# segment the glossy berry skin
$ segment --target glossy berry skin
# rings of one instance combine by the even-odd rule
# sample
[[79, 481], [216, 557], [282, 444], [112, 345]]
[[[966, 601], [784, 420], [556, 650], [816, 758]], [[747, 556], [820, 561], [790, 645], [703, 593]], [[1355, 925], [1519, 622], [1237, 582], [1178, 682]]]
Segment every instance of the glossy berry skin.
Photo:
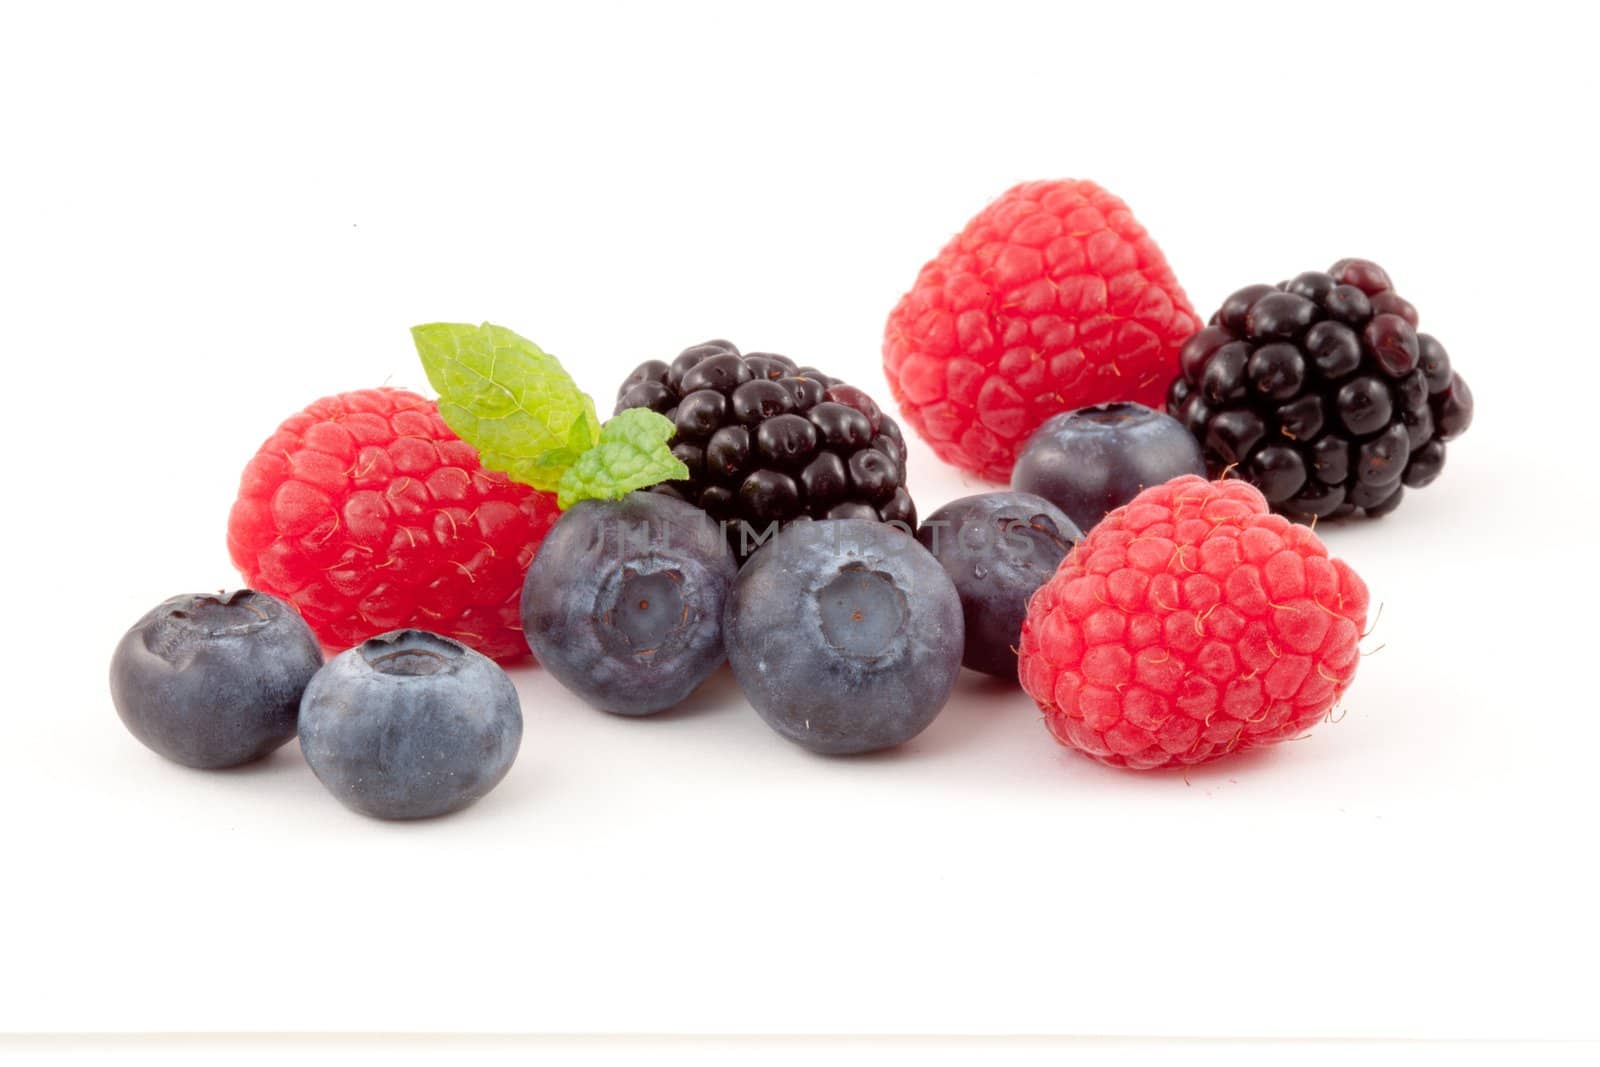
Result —
[[840, 755], [868, 752], [900, 745], [924, 730], [945, 704], [960, 672], [964, 635], [961, 600], [940, 564], [907, 533], [872, 520], [851, 519], [793, 523], [753, 555], [741, 570], [727, 604], [724, 625], [729, 660], [736, 678], [757, 713], [778, 733], [812, 752]]
[[1081, 530], [1089, 530], [1114, 508], [1127, 503], [1142, 490], [1185, 474], [1203, 474], [1207, 471], [1197, 442], [1182, 423], [1140, 404], [1120, 402], [1065, 412], [1046, 421], [1026, 442], [1012, 474], [1012, 489], [1042, 496], [1066, 512]]
[[394, 628], [420, 627], [449, 636], [496, 659], [510, 662], [528, 656], [517, 612], [523, 576], [542, 538], [559, 513], [554, 498], [481, 468], [475, 450], [447, 429], [433, 401], [399, 389], [370, 389], [323, 398], [284, 422], [246, 466], [228, 524], [228, 546], [234, 563], [252, 585], [292, 602], [325, 645], [342, 649]]
[[546, 539], [527, 576], [522, 599], [522, 619], [527, 638], [540, 662], [566, 686], [596, 708], [622, 715], [647, 715], [672, 707], [687, 697], [725, 660], [722, 630], [723, 608], [739, 566], [719, 526], [697, 507], [661, 494], [635, 492], [617, 501], [584, 500], [565, 512]]
[[1157, 246], [1122, 201], [1090, 181], [1034, 181], [1013, 187], [983, 210], [928, 263], [888, 318], [883, 349], [885, 372], [892, 392], [907, 421], [945, 461], [992, 481], [1007, 482], [1018, 452], [1034, 429], [1058, 412], [1114, 401], [1133, 401], [1157, 407], [1177, 370], [1177, 350], [1200, 323]]
[[1138, 769], [1193, 765], [1298, 737], [1321, 720], [1355, 678], [1369, 595], [1360, 578], [1342, 560], [1332, 559], [1313, 531], [1272, 513], [1260, 491], [1240, 479], [1212, 482], [1190, 475], [1147, 490], [1090, 531], [1033, 599], [1022, 632], [1019, 668], [1022, 685], [1043, 710], [1047, 727], [1061, 743], [1107, 765]]
[[905, 485], [905, 451], [900, 429], [864, 392], [784, 356], [768, 353], [741, 354], [729, 341], [715, 340], [688, 348], [669, 364], [656, 359], [640, 365], [619, 387], [616, 411], [645, 406], [672, 419], [676, 428], [671, 449], [690, 469], [689, 479], [660, 485], [654, 490], [697, 504], [721, 524], [740, 559], [748, 557], [773, 531], [770, 526], [801, 518], [869, 517], [914, 528], [917, 513]]
[[144, 615], [121, 639], [112, 657], [110, 680], [113, 703], [124, 724], [138, 740], [165, 758], [190, 767], [215, 770], [260, 759], [294, 736], [301, 693], [323, 662], [321, 649], [307, 625], [289, 605], [259, 592], [246, 589], [230, 593], [181, 595], [168, 599]]
[[954, 583], [963, 608], [965, 636], [963, 666], [1014, 682], [1017, 678], [1017, 648], [1029, 598], [1052, 574], [1083, 533], [1065, 513], [1043, 497], [1021, 492], [994, 492], [959, 498], [930, 514], [916, 533], [917, 540], [936, 558]]
[[487, 794], [503, 779], [515, 759], [522, 737], [522, 717], [517, 693], [507, 674], [490, 659], [449, 638], [423, 631], [401, 630], [374, 637], [330, 660], [306, 688], [299, 714], [300, 745], [309, 765], [329, 792], [354, 811], [386, 820], [426, 818], [457, 811]]
[[1187, 341], [1180, 355], [1181, 376], [1170, 384], [1166, 410], [1183, 421], [1199, 442], [1212, 475], [1231, 469], [1261, 489], [1274, 509], [1300, 521], [1357, 514], [1377, 517], [1397, 508], [1406, 489], [1419, 489], [1437, 478], [1445, 461], [1445, 443], [1463, 433], [1472, 419], [1472, 395], [1436, 338], [1417, 331], [1417, 309], [1395, 293], [1387, 273], [1370, 261], [1347, 259], [1324, 272], [1306, 272], [1278, 286], [1252, 285], [1230, 296], [1206, 326]]

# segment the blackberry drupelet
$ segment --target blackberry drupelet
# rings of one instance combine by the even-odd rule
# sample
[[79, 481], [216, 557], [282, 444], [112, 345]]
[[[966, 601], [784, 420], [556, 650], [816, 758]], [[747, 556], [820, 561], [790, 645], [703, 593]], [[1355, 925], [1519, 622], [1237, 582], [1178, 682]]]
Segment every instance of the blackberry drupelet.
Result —
[[1406, 488], [1418, 489], [1432, 482], [1443, 469], [1446, 443], [1468, 429], [1473, 411], [1472, 394], [1436, 338], [1417, 332], [1417, 310], [1395, 292], [1385, 271], [1370, 261], [1346, 258], [1324, 272], [1307, 272], [1277, 286], [1253, 285], [1235, 292], [1180, 351], [1180, 375], [1169, 388], [1166, 408], [1197, 436], [1213, 477], [1230, 468], [1260, 489], [1274, 510], [1303, 521], [1361, 513], [1376, 518], [1397, 508]]
[[688, 348], [670, 363], [651, 359], [634, 370], [619, 388], [616, 411], [646, 406], [675, 421], [672, 450], [690, 470], [690, 478], [655, 487], [700, 506], [721, 524], [741, 559], [758, 547], [771, 525], [799, 518], [870, 519], [916, 527], [916, 510], [905, 485], [905, 447], [899, 426], [862, 391], [784, 356], [767, 353], [742, 354], [728, 341], [714, 340]]

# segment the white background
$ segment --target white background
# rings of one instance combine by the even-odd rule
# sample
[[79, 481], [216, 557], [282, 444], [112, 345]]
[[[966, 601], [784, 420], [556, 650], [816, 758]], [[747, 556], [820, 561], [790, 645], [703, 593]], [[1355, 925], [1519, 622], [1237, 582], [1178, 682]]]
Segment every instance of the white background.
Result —
[[[15, 1031], [454, 1031], [593, 1033], [921, 1033], [1414, 1038], [1595, 1038], [1597, 982], [1595, 603], [1596, 196], [1592, 28], [1556, 6], [1096, 5], [743, 5], [44, 7], [0, 14], [0, 337], [7, 377], [5, 694], [0, 722], [0, 1029]], [[851, 761], [814, 758], [768, 732], [722, 673], [683, 712], [632, 722], [589, 711], [535, 668], [516, 671], [527, 727], [521, 758], [499, 791], [462, 816], [391, 826], [351, 815], [321, 790], [292, 744], [261, 765], [229, 773], [188, 772], [142, 750], [115, 720], [104, 671], [121, 630], [163, 596], [235, 584], [223, 532], [239, 469], [280, 420], [322, 394], [385, 383], [426, 387], [405, 331], [417, 321], [493, 319], [559, 354], [604, 407], [627, 368], [715, 335], [811, 361], [888, 399], [877, 354], [884, 317], [924, 260], [989, 199], [1020, 179], [1091, 177], [1124, 197], [1159, 241], [1202, 316], [1234, 288], [1361, 255], [1383, 262], [1472, 383], [1479, 414], [1439, 481], [1382, 522], [1322, 530], [1385, 605], [1343, 720], [1281, 749], [1181, 774], [1135, 775], [1102, 768], [1054, 745], [1026, 696], [968, 674], [935, 726], [899, 752]], [[924, 512], [976, 486], [913, 443], [910, 482]]]

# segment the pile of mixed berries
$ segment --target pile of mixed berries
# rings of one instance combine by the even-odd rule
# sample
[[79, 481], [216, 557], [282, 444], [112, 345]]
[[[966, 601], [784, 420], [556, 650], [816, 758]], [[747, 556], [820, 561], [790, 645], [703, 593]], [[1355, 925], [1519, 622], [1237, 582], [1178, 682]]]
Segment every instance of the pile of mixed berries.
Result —
[[941, 458], [1010, 487], [950, 501], [917, 521], [901, 427], [863, 390], [798, 361], [713, 340], [640, 365], [620, 386], [608, 421], [551, 355], [504, 327], [437, 323], [412, 331], [436, 400], [386, 387], [323, 398], [284, 422], [246, 466], [228, 526], [228, 547], [250, 589], [168, 599], [127, 631], [111, 660], [113, 702], [131, 732], [154, 751], [189, 767], [223, 768], [263, 757], [295, 736], [314, 774], [348, 807], [381, 818], [419, 818], [455, 811], [489, 792], [509, 771], [523, 735], [518, 693], [502, 666], [532, 656], [585, 703], [620, 716], [654, 715], [680, 704], [725, 662], [760, 718], [797, 745], [829, 756], [877, 751], [915, 738], [946, 705], [963, 667], [1021, 684], [1059, 742], [1111, 767], [1186, 767], [1297, 736], [1322, 719], [1354, 680], [1369, 602], [1364, 583], [1312, 530], [1317, 519], [1384, 515], [1441, 474], [1446, 446], [1471, 423], [1472, 395], [1441, 346], [1377, 265], [1358, 259], [1234, 293], [1203, 326], [1153, 241], [1118, 199], [1088, 181], [1018, 185], [985, 209], [929, 263], [889, 317], [883, 366], [900, 412]]

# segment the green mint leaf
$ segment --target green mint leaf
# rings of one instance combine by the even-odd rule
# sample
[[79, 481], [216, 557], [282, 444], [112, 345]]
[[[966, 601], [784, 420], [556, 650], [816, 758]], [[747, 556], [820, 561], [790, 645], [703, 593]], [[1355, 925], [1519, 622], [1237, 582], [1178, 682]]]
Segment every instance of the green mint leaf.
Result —
[[413, 327], [412, 336], [428, 379], [439, 394], [439, 412], [450, 429], [477, 450], [484, 468], [503, 472], [516, 481], [544, 491], [556, 490], [565, 472], [599, 440], [600, 428], [592, 399], [582, 392], [559, 362], [530, 341], [505, 328], [487, 323], [480, 325], [435, 323]]
[[582, 499], [618, 499], [630, 492], [665, 481], [689, 478], [689, 469], [670, 450], [667, 444], [675, 429], [672, 421], [649, 409], [639, 408], [623, 411], [607, 421], [601, 429], [598, 443], [583, 454], [561, 479], [558, 489], [558, 506], [564, 510]]

